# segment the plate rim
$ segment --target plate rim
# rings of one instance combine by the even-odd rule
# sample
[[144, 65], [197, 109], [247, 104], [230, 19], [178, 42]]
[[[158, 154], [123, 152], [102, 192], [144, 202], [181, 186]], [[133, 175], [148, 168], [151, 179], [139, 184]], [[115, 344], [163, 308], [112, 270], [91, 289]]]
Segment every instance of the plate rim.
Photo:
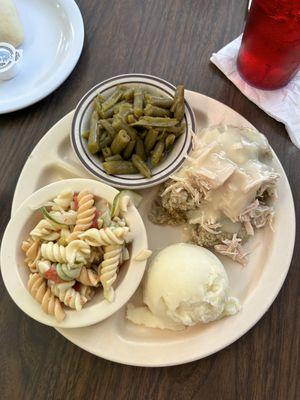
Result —
[[84, 24], [81, 12], [75, 0], [57, 0], [64, 8], [70, 22], [75, 22], [71, 25], [76, 25], [76, 30], [74, 30], [74, 38], [72, 42], [77, 44], [76, 46], [68, 58], [64, 70], [57, 76], [55, 80], [49, 80], [50, 84], [41, 92], [37, 91], [35, 96], [28, 98], [28, 96], [17, 101], [8, 103], [8, 105], [1, 107], [0, 103], [0, 115], [10, 113], [27, 108], [45, 98], [56, 90], [71, 74], [77, 64], [82, 52], [83, 48], [85, 32], [84, 28]]
[[[148, 360], [138, 361], [125, 360], [124, 357], [119, 358], [116, 356], [102, 352], [92, 351], [86, 347], [86, 344], [74, 339], [70, 338], [68, 334], [68, 330], [57, 329], [57, 331], [74, 344], [88, 352], [95, 355], [121, 364], [144, 367], [160, 367], [184, 364], [204, 358], [221, 350], [232, 344], [252, 328], [262, 317], [273, 303], [282, 287], [288, 272], [293, 254], [293, 248], [294, 250], [296, 224], [294, 203], [291, 189], [285, 172], [279, 159], [273, 150], [274, 156], [282, 171], [282, 175], [287, 186], [288, 192], [286, 194], [289, 200], [292, 223], [290, 227], [290, 236], [293, 240], [289, 241], [288, 256], [286, 259], [284, 273], [280, 275], [280, 280], [277, 278], [276, 290], [272, 290], [272, 296], [268, 300], [263, 308], [261, 309], [247, 326], [236, 335], [233, 335], [232, 339], [216, 347], [212, 350], [207, 352], [202, 352], [202, 355], [195, 355], [192, 357], [179, 357], [178, 359], [167, 362], [166, 361], [162, 362], [152, 362]], [[192, 95], [205, 97], [206, 101], [211, 101], [219, 103], [225, 110], [227, 109], [245, 120], [247, 124], [253, 126], [245, 117], [226, 105], [210, 97], [193, 91], [188, 91]], [[14, 196], [14, 200], [19, 187], [22, 173], [21, 173]], [[71, 113], [70, 113], [57, 122], [57, 124], [67, 117], [71, 118]], [[16, 205], [14, 201], [12, 212], [13, 212]]]

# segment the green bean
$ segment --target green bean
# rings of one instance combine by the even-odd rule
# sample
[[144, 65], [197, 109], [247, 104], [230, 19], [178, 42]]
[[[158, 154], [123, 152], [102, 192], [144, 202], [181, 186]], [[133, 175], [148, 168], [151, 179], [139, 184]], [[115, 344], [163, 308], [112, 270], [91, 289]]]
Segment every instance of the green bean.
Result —
[[127, 119], [128, 115], [132, 113], [133, 111], [131, 107], [131, 109], [127, 108], [128, 109], [124, 108], [121, 108], [118, 114], [117, 115], [121, 118], [124, 123], [127, 123]]
[[91, 115], [90, 120], [90, 131], [94, 130], [97, 125], [99, 120], [97, 112], [94, 110]]
[[111, 148], [113, 154], [119, 154], [125, 149], [127, 145], [130, 141], [130, 137], [125, 130], [123, 130], [123, 129], [119, 131], [115, 137], [112, 143]]
[[137, 126], [152, 127], [165, 128], [174, 126], [178, 124], [178, 120], [174, 118], [165, 118], [157, 117], [146, 116], [142, 117], [136, 122], [130, 125], [133, 126]]
[[169, 117], [171, 116], [171, 112], [169, 110], [155, 106], [152, 105], [148, 103], [144, 109], [144, 114], [148, 116], [159, 117]]
[[175, 126], [167, 128], [166, 127], [166, 131], [170, 133], [174, 133], [176, 137], [180, 136], [184, 132], [186, 128], [186, 124], [185, 123], [181, 123], [179, 126]]
[[151, 151], [155, 144], [156, 143], [159, 132], [158, 130], [154, 129], [149, 129], [146, 135], [144, 143], [145, 148], [146, 152], [147, 153], [149, 153]]
[[111, 123], [110, 123], [106, 120], [104, 119], [102, 119], [99, 121], [103, 129], [106, 130], [111, 137], [114, 138], [116, 134], [116, 132]]
[[105, 97], [100, 93], [98, 93], [96, 97], [96, 98], [100, 104], [103, 104], [105, 100]]
[[108, 111], [103, 111], [103, 109], [101, 109], [98, 113], [100, 118], [103, 119], [107, 119], [113, 117], [114, 113], [113, 107], [107, 110]]
[[135, 140], [137, 134], [136, 129], [131, 126], [127, 124], [118, 116], [117, 115], [112, 124], [113, 127], [118, 131], [122, 129], [124, 129], [128, 134], [130, 136], [132, 140]]
[[174, 144], [176, 137], [174, 134], [169, 134], [165, 139], [165, 148], [168, 149]]
[[106, 158], [111, 156], [112, 155], [111, 153], [111, 149], [108, 147], [104, 147], [103, 149], [102, 147], [102, 151], [101, 149], [104, 158], [106, 159]]
[[132, 174], [138, 173], [132, 162], [128, 161], [104, 161], [102, 165], [106, 172], [110, 175]]
[[97, 153], [100, 149], [99, 144], [99, 132], [98, 119], [98, 115], [96, 111], [93, 111], [90, 122], [90, 132], [87, 146], [90, 153], [93, 154]]
[[143, 100], [144, 96], [143, 92], [141, 88], [136, 88], [134, 91], [134, 103], [133, 107], [134, 113], [136, 117], [139, 117], [143, 115]]
[[136, 142], [136, 140], [130, 140], [126, 147], [125, 148], [123, 152], [123, 158], [126, 159], [130, 159], [131, 156], [134, 150]]
[[117, 114], [119, 111], [119, 107], [124, 104], [126, 103], [124, 102], [126, 101], [122, 100], [121, 101], [117, 103], [113, 106], [114, 114]]
[[99, 138], [99, 145], [100, 149], [110, 146], [112, 142], [112, 138], [106, 131], [102, 131]]
[[97, 111], [98, 115], [100, 114], [101, 110], [101, 104], [98, 99], [98, 97], [95, 97], [94, 102], [94, 110]]
[[163, 156], [163, 154], [165, 146], [163, 141], [158, 141], [155, 146], [153, 152], [152, 150], [151, 162], [153, 166], [154, 166], [158, 165], [160, 161]]
[[173, 100], [172, 98], [163, 97], [155, 96], [148, 94], [145, 95], [146, 102], [154, 106], [160, 107], [163, 108], [168, 109], [172, 106]]
[[157, 141], [161, 141], [159, 140], [165, 141], [166, 138], [168, 134], [164, 128], [162, 131], [160, 131], [157, 137]]
[[104, 101], [102, 105], [102, 109], [104, 112], [111, 108], [121, 99], [123, 95], [123, 91], [119, 88], [116, 88], [114, 92]]
[[179, 90], [182, 90], [178, 88], [180, 87], [179, 86], [181, 85], [177, 86], [175, 91], [172, 105], [170, 109], [173, 112], [175, 112], [176, 107], [178, 99], [179, 94]]
[[178, 103], [174, 114], [175, 118], [179, 121], [181, 121], [183, 118], [184, 117], [185, 109], [184, 103]]
[[132, 157], [132, 163], [141, 174], [146, 177], [149, 178], [151, 177], [151, 172], [147, 165], [146, 164], [141, 158], [139, 155], [135, 154]]
[[99, 93], [98, 93], [94, 100], [94, 108], [98, 113], [99, 114], [100, 110], [101, 112], [103, 102], [105, 101], [105, 98]]
[[171, 110], [174, 114], [175, 118], [179, 121], [181, 121], [184, 115], [184, 86], [182, 85], [178, 85], [175, 92], [174, 99], [171, 109]]
[[[102, 104], [105, 100], [103, 96], [100, 94], [98, 94], [94, 99], [94, 110], [98, 112], [99, 117], [104, 118], [104, 114], [102, 108]], [[104, 113], [107, 114], [107, 113], [108, 112]], [[110, 112], [111, 114], [111, 111]]]
[[121, 112], [125, 110], [131, 110], [129, 111], [133, 112], [133, 105], [129, 103], [124, 102], [126, 103], [120, 105], [119, 108], [118, 112]]
[[98, 134], [98, 127], [94, 132], [89, 135], [89, 137], [87, 145], [88, 151], [92, 154], [96, 154], [100, 149], [99, 143], [98, 141], [99, 137]]
[[87, 130], [82, 133], [82, 137], [87, 140], [88, 140], [89, 136], [89, 130]]
[[127, 122], [130, 123], [128, 124], [133, 123], [137, 121], [136, 117], [132, 114], [130, 113], [127, 117]]
[[132, 104], [129, 103], [123, 100], [123, 101], [120, 102], [116, 104], [115, 105], [113, 108], [115, 114], [118, 114], [120, 110], [120, 108], [131, 108], [132, 110]]
[[120, 154], [115, 154], [117, 155], [113, 155], [105, 158], [105, 161], [121, 161], [123, 160]]
[[146, 156], [145, 152], [144, 143], [142, 139], [138, 136], [137, 135], [135, 149], [135, 153], [144, 161], [146, 161]]
[[123, 95], [123, 99], [127, 101], [133, 100], [134, 94], [134, 89], [132, 88], [128, 88], [124, 90]]

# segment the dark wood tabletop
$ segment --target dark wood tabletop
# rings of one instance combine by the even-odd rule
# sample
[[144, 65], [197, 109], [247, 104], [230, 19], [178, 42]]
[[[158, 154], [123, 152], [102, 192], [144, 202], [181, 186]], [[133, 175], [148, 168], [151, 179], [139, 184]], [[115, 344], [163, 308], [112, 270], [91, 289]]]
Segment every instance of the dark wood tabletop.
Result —
[[[83, 94], [96, 83], [115, 75], [132, 72], [141, 72], [156, 75], [176, 84], [184, 83], [186, 88], [208, 95], [226, 104], [241, 114], [266, 135], [286, 171], [294, 196], [298, 223], [300, 220], [299, 200], [300, 194], [300, 152], [291, 142], [283, 125], [268, 116], [241, 94], [237, 88], [210, 63], [210, 56], [242, 32], [248, 0], [78, 0], [85, 24], [85, 41], [81, 58], [71, 75], [56, 91], [40, 102], [24, 110], [0, 116], [0, 180], [1, 238], [10, 217], [11, 204], [17, 180], [27, 158], [37, 143], [53, 124], [74, 108]], [[165, 368], [141, 368], [122, 365], [98, 358], [73, 345], [52, 328], [39, 324], [23, 313], [11, 300], [0, 277], [1, 296], [0, 317], [0, 398], [4, 400], [25, 399], [143, 399], [268, 400], [295, 400], [300, 398], [300, 366], [299, 269], [300, 247], [296, 240], [295, 252], [288, 276], [278, 296], [266, 314], [247, 334], [227, 348], [207, 358], [184, 365]]]

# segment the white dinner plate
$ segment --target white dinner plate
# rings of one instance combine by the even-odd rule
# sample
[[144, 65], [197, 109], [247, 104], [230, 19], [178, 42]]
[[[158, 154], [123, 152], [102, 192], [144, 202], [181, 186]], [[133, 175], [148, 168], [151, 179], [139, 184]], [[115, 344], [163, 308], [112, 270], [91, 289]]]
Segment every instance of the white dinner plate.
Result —
[[6, 81], [0, 81], [0, 114], [16, 111], [35, 103], [48, 95], [64, 82], [76, 65], [82, 50], [84, 38], [84, 27], [82, 17], [78, 7], [74, 0], [14, 0], [24, 29], [24, 41], [19, 48], [23, 50], [23, 56], [18, 74], [13, 79]]
[[[180, 364], [205, 357], [227, 346], [242, 336], [258, 321], [271, 305], [280, 290], [288, 271], [293, 251], [295, 236], [295, 217], [292, 195], [286, 175], [275, 153], [273, 165], [281, 175], [278, 185], [278, 200], [276, 204], [276, 217], [274, 223], [274, 233], [268, 228], [260, 230], [247, 244], [247, 250], [251, 251], [248, 265], [244, 267], [226, 258], [222, 258], [229, 277], [232, 294], [240, 299], [243, 308], [238, 314], [204, 325], [199, 324], [180, 332], [165, 331], [137, 326], [125, 320], [125, 308], [99, 324], [79, 329], [57, 329], [61, 334], [76, 345], [98, 356], [124, 364], [153, 367]], [[80, 176], [85, 178], [88, 174], [77, 162], [69, 141], [73, 111], [56, 124], [37, 145], [25, 165], [19, 179], [14, 197], [12, 214], [25, 198], [35, 190], [51, 182], [61, 179]], [[186, 96], [194, 111], [198, 128], [220, 123], [251, 127], [250, 123], [240, 115], [225, 105], [210, 98], [194, 92], [186, 91]], [[151, 199], [155, 195], [157, 187], [140, 191], [145, 196], [140, 209], [148, 233], [149, 247], [154, 250], [164, 247], [169, 244], [181, 241], [185, 236], [180, 228], [155, 226], [147, 218], [147, 213], [151, 205]]]

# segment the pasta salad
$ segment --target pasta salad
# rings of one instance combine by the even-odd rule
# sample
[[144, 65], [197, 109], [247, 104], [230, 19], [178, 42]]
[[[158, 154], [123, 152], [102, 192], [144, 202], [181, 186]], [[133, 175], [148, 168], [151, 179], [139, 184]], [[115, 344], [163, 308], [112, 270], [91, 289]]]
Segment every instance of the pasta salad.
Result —
[[43, 217], [31, 231], [28, 238], [22, 242], [21, 247], [25, 254], [25, 263], [30, 271], [28, 283], [28, 290], [35, 300], [40, 303], [44, 312], [55, 317], [59, 322], [65, 318], [64, 306], [79, 311], [94, 295], [97, 288], [102, 288], [105, 299], [111, 303], [114, 299], [114, 292], [113, 285], [116, 280], [119, 269], [125, 261], [129, 259], [128, 243], [132, 242], [132, 235], [124, 217], [131, 202], [130, 196], [119, 192], [112, 205], [102, 198], [97, 198], [89, 191], [85, 189], [77, 193], [70, 190], [63, 191], [55, 198], [40, 209]]

